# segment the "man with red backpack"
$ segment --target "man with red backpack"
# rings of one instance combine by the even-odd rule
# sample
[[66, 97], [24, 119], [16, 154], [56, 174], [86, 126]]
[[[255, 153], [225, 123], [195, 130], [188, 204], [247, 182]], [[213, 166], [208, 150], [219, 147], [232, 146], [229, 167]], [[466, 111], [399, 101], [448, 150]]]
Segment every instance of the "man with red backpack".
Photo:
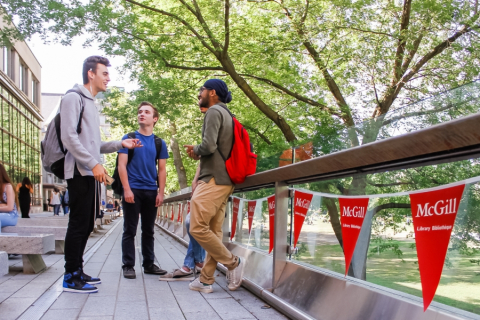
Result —
[[236, 290], [241, 284], [246, 260], [232, 254], [222, 243], [222, 227], [225, 217], [225, 210], [228, 198], [234, 192], [234, 186], [226, 167], [226, 159], [230, 155], [234, 141], [234, 121], [231, 114], [226, 105], [232, 98], [225, 82], [219, 79], [209, 79], [201, 89], [198, 96], [200, 109], [205, 115], [202, 131], [202, 142], [198, 145], [184, 145], [190, 158], [200, 161], [192, 186], [190, 233], [205, 250], [207, 254], [200, 277], [191, 282], [189, 286], [191, 290], [207, 293], [213, 292], [212, 286], [215, 280], [214, 275], [218, 262], [223, 264], [228, 269], [227, 276], [229, 290]]

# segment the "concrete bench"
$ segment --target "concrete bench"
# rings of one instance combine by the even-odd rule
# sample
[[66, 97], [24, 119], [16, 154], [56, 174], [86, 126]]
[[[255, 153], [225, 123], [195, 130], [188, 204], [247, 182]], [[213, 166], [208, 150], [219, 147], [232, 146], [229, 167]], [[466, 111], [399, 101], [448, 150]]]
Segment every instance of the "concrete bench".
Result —
[[0, 233], [0, 251], [4, 251], [8, 254], [21, 254], [23, 261], [23, 272], [27, 274], [37, 273], [47, 268], [41, 254], [52, 252], [55, 250], [55, 237], [51, 234], [32, 234]]
[[9, 273], [8, 254], [8, 253], [4, 251], [0, 251], [0, 277]]
[[66, 238], [67, 227], [41, 226], [20, 226], [13, 226], [3, 227], [0, 231], [7, 233], [16, 233], [23, 234], [27, 233], [44, 234], [50, 234], [54, 235], [55, 243], [55, 254], [64, 254], [65, 236]]
[[42, 226], [61, 227], [67, 227], [68, 225], [68, 219], [51, 218], [19, 218], [17, 222], [16, 226], [24, 227], [31, 226]]
[[102, 224], [102, 220], [99, 218], [98, 217], [95, 221], [94, 232], [96, 232], [98, 230], [103, 230]]

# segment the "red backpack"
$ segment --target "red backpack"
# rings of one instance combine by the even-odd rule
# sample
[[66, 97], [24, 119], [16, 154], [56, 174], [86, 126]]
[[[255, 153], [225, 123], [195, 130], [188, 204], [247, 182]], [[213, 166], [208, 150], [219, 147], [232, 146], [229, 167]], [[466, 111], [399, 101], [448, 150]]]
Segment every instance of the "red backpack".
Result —
[[250, 142], [249, 136], [247, 131], [231, 112], [226, 107], [222, 106], [232, 116], [233, 132], [233, 139], [232, 148], [227, 157], [224, 157], [219, 149], [219, 152], [225, 162], [227, 172], [231, 180], [235, 184], [239, 184], [243, 183], [248, 175], [253, 175], [256, 171], [257, 159], [257, 155], [253, 153], [253, 146]]

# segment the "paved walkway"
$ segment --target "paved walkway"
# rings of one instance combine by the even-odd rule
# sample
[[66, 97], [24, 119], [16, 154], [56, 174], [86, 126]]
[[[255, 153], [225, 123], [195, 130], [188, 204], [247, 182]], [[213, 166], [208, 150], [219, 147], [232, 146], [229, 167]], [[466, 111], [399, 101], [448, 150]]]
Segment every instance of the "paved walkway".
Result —
[[[133, 319], [137, 320], [148, 319], [210, 319], [287, 319], [273, 308], [265, 308], [265, 303], [243, 288], [233, 292], [227, 289], [224, 275], [217, 270], [217, 280], [214, 286], [214, 293], [205, 294], [189, 290], [187, 282], [163, 282], [158, 280], [158, 276], [141, 273], [140, 246], [140, 238], [136, 237], [137, 251], [136, 279], [124, 279], [121, 273], [121, 249], [122, 219], [117, 219], [103, 231], [102, 236], [108, 231], [107, 238], [103, 237], [97, 246], [94, 244], [101, 238], [94, 235], [89, 241], [90, 252], [85, 255], [90, 258], [85, 265], [85, 272], [93, 276], [99, 276], [102, 280], [102, 284], [98, 285], [99, 293], [93, 294], [61, 293], [58, 280], [63, 274], [63, 255], [49, 255], [44, 258], [49, 269], [38, 275], [24, 275], [15, 270], [15, 264], [21, 263], [21, 258], [12, 260], [13, 268], [8, 276], [0, 277], [0, 311], [0, 319], [40, 319], [44, 320], [63, 319]], [[155, 255], [161, 267], [170, 271], [182, 265], [187, 249], [156, 227]]]

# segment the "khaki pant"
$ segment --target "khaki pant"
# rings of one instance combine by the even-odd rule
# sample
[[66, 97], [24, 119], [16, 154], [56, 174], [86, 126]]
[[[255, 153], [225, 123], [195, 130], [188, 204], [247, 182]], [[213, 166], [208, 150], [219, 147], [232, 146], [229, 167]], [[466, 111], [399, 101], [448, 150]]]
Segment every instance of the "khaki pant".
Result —
[[213, 284], [215, 280], [214, 275], [218, 262], [222, 263], [227, 269], [231, 270], [237, 267], [238, 263], [238, 257], [234, 256], [223, 244], [222, 239], [223, 236], [222, 227], [225, 217], [225, 209], [228, 198], [234, 190], [234, 186], [228, 185], [216, 185], [213, 177], [208, 184], [200, 180], [191, 199], [190, 233], [207, 252], [204, 266], [201, 272], [200, 281], [206, 284]]

